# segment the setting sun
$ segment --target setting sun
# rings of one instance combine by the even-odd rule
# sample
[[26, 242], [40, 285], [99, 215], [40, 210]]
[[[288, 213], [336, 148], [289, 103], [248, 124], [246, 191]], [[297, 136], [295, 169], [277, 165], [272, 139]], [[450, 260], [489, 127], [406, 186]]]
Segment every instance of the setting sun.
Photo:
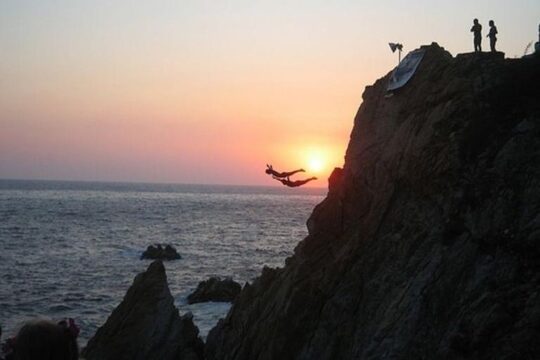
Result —
[[308, 164], [308, 171], [313, 173], [317, 173], [321, 172], [324, 168], [324, 163], [320, 156], [314, 155], [309, 159]]
[[305, 164], [305, 168], [308, 173], [317, 175], [321, 175], [326, 172], [330, 161], [331, 163], [331, 157], [327, 149], [323, 147], [318, 147], [310, 146], [303, 149], [303, 156], [302, 163]]
[[307, 186], [326, 186], [326, 181], [334, 168], [343, 166], [343, 154], [345, 149], [332, 143], [323, 141], [319, 139], [308, 141], [299, 141], [296, 146], [286, 147], [280, 147], [278, 153], [271, 158], [284, 159], [280, 161], [275, 161], [277, 168], [288, 170], [301, 168], [305, 170], [304, 177], [297, 175], [298, 179], [303, 178], [316, 177], [319, 179]]

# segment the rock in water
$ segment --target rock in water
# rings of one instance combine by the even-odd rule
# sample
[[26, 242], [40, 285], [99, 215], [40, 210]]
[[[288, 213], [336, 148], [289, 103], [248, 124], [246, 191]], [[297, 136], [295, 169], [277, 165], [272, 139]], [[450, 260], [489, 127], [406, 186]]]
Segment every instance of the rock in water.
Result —
[[152, 245], [148, 246], [141, 256], [141, 261], [142, 259], [163, 260], [174, 260], [181, 259], [181, 257], [173, 246], [169, 245], [162, 246], [161, 244]]
[[205, 281], [199, 283], [196, 290], [191, 294], [187, 298], [189, 304], [212, 301], [221, 302], [232, 302], [241, 290], [241, 285], [230, 278], [222, 279], [218, 277], [213, 277]]
[[207, 359], [465, 359], [534, 359], [540, 354], [540, 88], [540, 58], [506, 59], [500, 54], [463, 55], [454, 57], [437, 45], [427, 46], [425, 56], [410, 82], [389, 98], [385, 98], [388, 75], [365, 89], [362, 104], [355, 119], [343, 169], [334, 171], [327, 198], [316, 207], [308, 223], [309, 234], [297, 247], [283, 269], [265, 269], [260, 277], [240, 292], [227, 316], [207, 335]]
[[145, 272], [138, 274], [119, 306], [114, 310], [103, 326], [98, 329], [95, 335], [89, 342], [82, 355], [87, 360], [118, 360], [122, 359], [131, 360], [150, 360], [185, 359], [194, 360], [203, 358], [203, 342], [198, 336], [198, 330], [193, 323], [190, 315], [180, 316], [168, 287], [165, 269], [161, 261], [153, 261]]

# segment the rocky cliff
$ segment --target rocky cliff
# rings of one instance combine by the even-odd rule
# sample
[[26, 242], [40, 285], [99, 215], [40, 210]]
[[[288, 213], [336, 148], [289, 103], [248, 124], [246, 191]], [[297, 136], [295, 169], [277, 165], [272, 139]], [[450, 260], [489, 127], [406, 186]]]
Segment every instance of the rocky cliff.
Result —
[[540, 354], [540, 83], [540, 59], [504, 59], [502, 54], [469, 54], [453, 57], [437, 44], [432, 43], [412, 80], [390, 98], [384, 98], [389, 74], [364, 90], [362, 105], [356, 115], [343, 169], [336, 169], [331, 177], [328, 196], [314, 211], [308, 222], [309, 236], [300, 242], [283, 269], [266, 269], [253, 284], [244, 288], [227, 316], [209, 333], [206, 349], [208, 359], [534, 359]]

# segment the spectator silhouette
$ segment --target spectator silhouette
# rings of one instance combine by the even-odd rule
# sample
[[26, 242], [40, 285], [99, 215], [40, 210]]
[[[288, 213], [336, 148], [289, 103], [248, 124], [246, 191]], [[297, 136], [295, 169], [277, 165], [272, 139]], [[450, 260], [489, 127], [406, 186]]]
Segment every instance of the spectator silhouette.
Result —
[[497, 36], [498, 32], [493, 20], [490, 20], [489, 23], [490, 29], [488, 34], [487, 37], [489, 37], [490, 41], [490, 46], [491, 52], [496, 52], [495, 46], [496, 44], [497, 39], [496, 34]]
[[475, 18], [473, 21], [473, 25], [470, 31], [473, 32], [474, 36], [474, 51], [476, 52], [480, 52], [482, 51], [481, 46], [482, 37], [481, 35], [482, 27], [479, 23], [478, 19]]
[[79, 332], [79, 328], [75, 324], [72, 318], [56, 323], [46, 320], [39, 320], [26, 323], [20, 330], [15, 338], [10, 339], [9, 347], [9, 351], [5, 359], [8, 360], [75, 360], [79, 359], [79, 352], [76, 338]]
[[288, 172], [279, 172], [274, 170], [272, 166], [267, 164], [267, 168], [265, 171], [265, 173], [274, 176], [272, 177], [282, 178], [286, 178], [300, 172], [305, 172], [305, 170], [304, 169], [300, 169]]
[[285, 179], [274, 176], [273, 175], [273, 179], [274, 179], [281, 182], [284, 185], [290, 187], [298, 187], [304, 185], [309, 182], [313, 180], [317, 180], [317, 178], [316, 177], [312, 177], [307, 179], [294, 181], [291, 181], [288, 177]]

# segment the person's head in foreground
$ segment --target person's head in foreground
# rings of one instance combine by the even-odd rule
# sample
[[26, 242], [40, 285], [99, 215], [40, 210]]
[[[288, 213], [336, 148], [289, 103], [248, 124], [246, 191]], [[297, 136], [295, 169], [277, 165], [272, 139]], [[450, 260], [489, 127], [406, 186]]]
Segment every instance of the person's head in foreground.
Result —
[[26, 323], [20, 330], [14, 339], [12, 353], [8, 359], [19, 360], [77, 360], [79, 356], [77, 341], [77, 337], [79, 333], [79, 329], [75, 324], [72, 318], [56, 323], [46, 320], [37, 320]]

